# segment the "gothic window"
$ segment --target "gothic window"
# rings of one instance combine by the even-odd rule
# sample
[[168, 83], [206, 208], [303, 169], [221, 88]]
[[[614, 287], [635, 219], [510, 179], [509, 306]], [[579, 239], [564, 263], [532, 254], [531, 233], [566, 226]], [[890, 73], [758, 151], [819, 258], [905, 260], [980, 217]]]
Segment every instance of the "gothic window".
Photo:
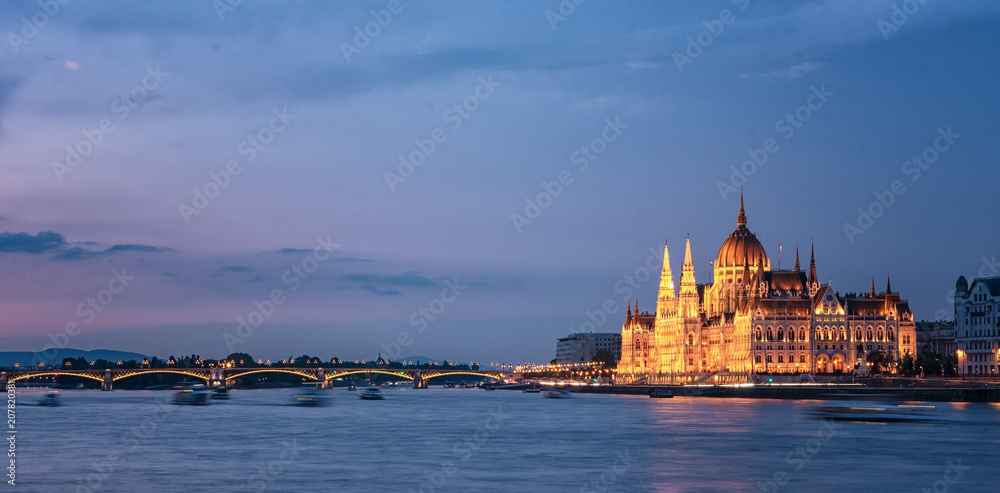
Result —
[[693, 334], [689, 334], [688, 337], [688, 345], [693, 345], [694, 343]]
[[799, 339], [802, 341], [806, 341], [807, 339], [805, 328], [804, 327], [800, 329], [800, 334]]
[[800, 363], [801, 363], [805, 364], [807, 362], [807, 358], [805, 354], [800, 354]]
[[773, 361], [772, 355], [771, 354], [767, 354], [766, 357], [767, 363], [772, 363]]
[[758, 365], [759, 364], [763, 361], [761, 361], [761, 356], [762, 355], [758, 354], [756, 355], [755, 356], [755, 361]]
[[894, 331], [890, 328], [887, 333], [888, 335], [888, 340], [890, 341], [894, 340]]
[[815, 340], [822, 340], [822, 335], [821, 331], [817, 329], [815, 337]]
[[868, 341], [872, 341], [873, 339], [873, 335], [872, 330], [873, 330], [871, 326], [870, 325], [867, 329], [866, 334], [866, 340]]
[[861, 340], [862, 338], [862, 332], [860, 328], [856, 330], [855, 339], [856, 340]]
[[826, 340], [832, 340], [832, 336], [830, 331], [828, 330], [826, 331], [825, 332], [825, 336]]
[[767, 332], [767, 339], [768, 341], [772, 341], [774, 340], [772, 328], [770, 327], [768, 327]]
[[756, 332], [756, 341], [760, 342], [761, 341], [763, 340], [762, 333], [760, 328], [758, 328]]
[[783, 330], [779, 328], [778, 332], [777, 333], [779, 342], [780, 341], [784, 341], [784, 332]]
[[841, 340], [845, 340], [847, 339], [846, 334], [846, 332], [842, 327], [840, 331], [840, 335], [839, 339]]
[[794, 329], [790, 329], [788, 333], [788, 340], [794, 342], [795, 340], [795, 333]]
[[880, 326], [877, 332], [877, 340], [879, 341], [883, 341], [883, 331]]
[[782, 354], [778, 354], [777, 357], [777, 362], [780, 363], [784, 363], [784, 358]]

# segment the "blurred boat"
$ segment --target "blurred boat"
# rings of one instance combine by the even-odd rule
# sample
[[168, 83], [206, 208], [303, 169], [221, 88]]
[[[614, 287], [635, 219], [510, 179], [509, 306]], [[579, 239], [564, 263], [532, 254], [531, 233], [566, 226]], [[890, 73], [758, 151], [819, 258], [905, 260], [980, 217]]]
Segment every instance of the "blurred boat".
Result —
[[658, 389], [654, 389], [649, 392], [649, 398], [672, 398], [673, 394], [671, 390]]
[[356, 388], [354, 384], [350, 384], [347, 388], [348, 391], [356, 391]]
[[38, 403], [39, 406], [57, 406], [61, 405], [61, 401], [58, 398], [58, 394], [55, 392], [46, 392], [41, 398]]
[[363, 390], [358, 393], [359, 398], [366, 400], [379, 400], [384, 399], [381, 392], [378, 388], [370, 387]]
[[455, 388], [455, 384], [454, 383], [449, 381], [444, 383], [444, 388]]
[[231, 397], [226, 387], [220, 387], [216, 387], [211, 390], [211, 398], [217, 400], [227, 400]]
[[209, 403], [210, 391], [203, 385], [199, 384], [186, 387], [177, 392], [174, 397], [173, 402], [174, 404], [183, 405], [206, 405]]
[[842, 403], [831, 403], [812, 406], [808, 409], [808, 414], [818, 419], [825, 419], [868, 422], [892, 422], [929, 421], [938, 419], [934, 406], [873, 402], [844, 402]]
[[570, 397], [570, 393], [565, 390], [552, 388], [541, 390], [542, 395], [548, 398], [566, 398]]
[[293, 396], [292, 404], [299, 406], [322, 406], [326, 404], [327, 396], [323, 394], [320, 389], [307, 389], [294, 395]]

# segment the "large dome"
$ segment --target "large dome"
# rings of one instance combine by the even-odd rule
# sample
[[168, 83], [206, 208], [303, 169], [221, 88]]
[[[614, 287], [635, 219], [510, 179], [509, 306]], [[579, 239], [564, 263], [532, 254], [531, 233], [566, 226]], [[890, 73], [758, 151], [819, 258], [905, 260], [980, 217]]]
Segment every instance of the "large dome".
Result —
[[764, 270], [770, 270], [770, 264], [764, 247], [752, 232], [746, 226], [746, 217], [741, 193], [741, 202], [738, 220], [738, 227], [725, 241], [721, 247], [715, 266], [719, 268], [743, 266], [744, 265], [755, 266], [762, 263]]

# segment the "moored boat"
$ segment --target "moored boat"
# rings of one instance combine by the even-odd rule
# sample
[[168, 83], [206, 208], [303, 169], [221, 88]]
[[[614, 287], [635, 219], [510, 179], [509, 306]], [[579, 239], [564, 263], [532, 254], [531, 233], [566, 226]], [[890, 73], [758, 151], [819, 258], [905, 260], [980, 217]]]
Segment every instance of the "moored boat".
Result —
[[541, 391], [542, 395], [548, 398], [566, 398], [570, 397], [570, 393], [565, 390], [553, 388], [548, 388]]
[[654, 389], [649, 392], [649, 398], [672, 398], [673, 394], [672, 390], [662, 389]]

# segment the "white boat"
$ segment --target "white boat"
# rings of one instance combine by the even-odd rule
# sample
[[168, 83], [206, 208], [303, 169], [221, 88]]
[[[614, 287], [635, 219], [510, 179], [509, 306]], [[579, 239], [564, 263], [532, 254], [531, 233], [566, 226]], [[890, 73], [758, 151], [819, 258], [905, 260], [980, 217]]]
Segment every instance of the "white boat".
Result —
[[926, 405], [871, 402], [839, 402], [813, 406], [809, 407], [809, 414], [819, 419], [827, 419], [866, 422], [895, 422], [918, 421], [930, 421], [938, 419], [934, 406]]
[[548, 398], [566, 398], [570, 397], [570, 393], [568, 391], [560, 389], [548, 388], [550, 389], [544, 389], [541, 391], [542, 395]]
[[359, 398], [366, 400], [379, 400], [383, 399], [382, 393], [378, 388], [372, 387], [364, 389], [358, 393]]
[[173, 401], [174, 404], [183, 405], [206, 405], [209, 403], [210, 395], [210, 391], [203, 385], [193, 385], [182, 389], [175, 394]]

